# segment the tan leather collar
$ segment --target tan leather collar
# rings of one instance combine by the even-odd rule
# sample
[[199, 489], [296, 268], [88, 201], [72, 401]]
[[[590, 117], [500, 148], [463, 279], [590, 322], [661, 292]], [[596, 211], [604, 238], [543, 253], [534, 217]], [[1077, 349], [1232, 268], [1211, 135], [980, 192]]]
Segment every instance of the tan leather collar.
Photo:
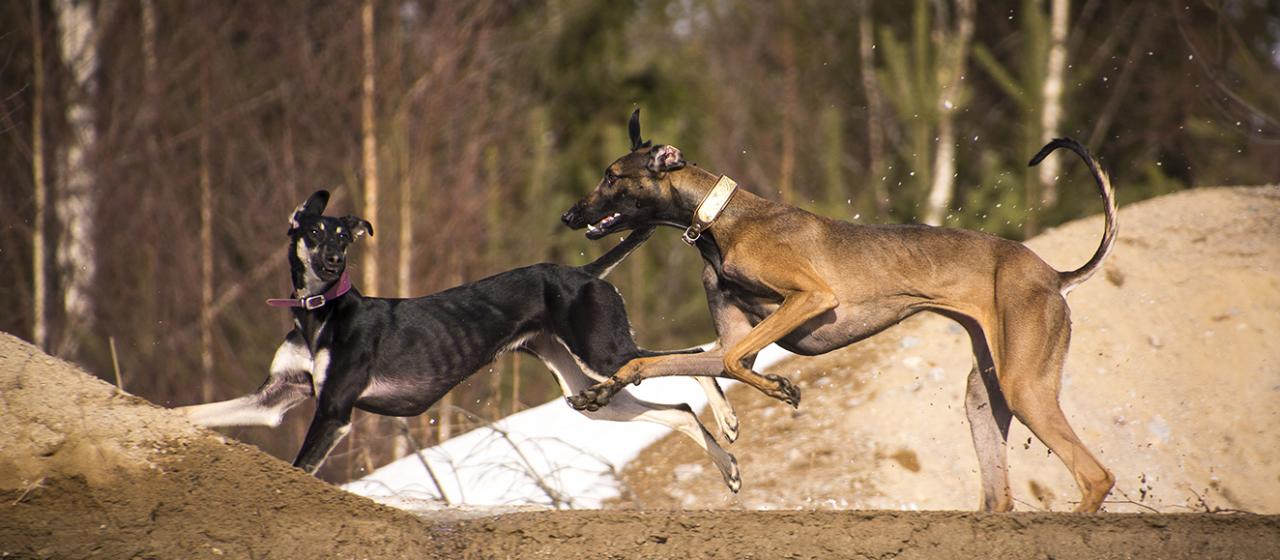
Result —
[[704, 197], [695, 210], [691, 225], [687, 228], [682, 237], [687, 244], [692, 245], [696, 242], [702, 232], [711, 226], [727, 205], [737, 190], [737, 182], [727, 176], [722, 175], [714, 186]]

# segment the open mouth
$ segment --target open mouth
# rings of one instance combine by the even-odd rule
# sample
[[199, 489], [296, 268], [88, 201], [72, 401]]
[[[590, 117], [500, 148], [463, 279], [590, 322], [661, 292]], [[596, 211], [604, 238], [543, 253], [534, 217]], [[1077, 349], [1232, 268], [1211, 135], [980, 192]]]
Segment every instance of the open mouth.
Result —
[[614, 213], [593, 224], [589, 224], [587, 227], [587, 234], [590, 236], [599, 236], [608, 233], [609, 228], [618, 223], [622, 216], [620, 213]]

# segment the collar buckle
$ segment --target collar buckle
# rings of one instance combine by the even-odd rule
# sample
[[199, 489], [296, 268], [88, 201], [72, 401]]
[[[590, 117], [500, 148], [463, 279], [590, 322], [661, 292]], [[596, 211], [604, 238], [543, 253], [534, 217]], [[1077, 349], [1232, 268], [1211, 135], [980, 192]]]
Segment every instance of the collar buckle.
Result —
[[701, 232], [709, 228], [716, 220], [730, 201], [737, 190], [737, 182], [727, 176], [722, 175], [714, 186], [704, 197], [695, 210], [691, 225], [687, 228], [682, 236], [682, 240], [691, 247], [700, 237]]
[[326, 297], [322, 294], [305, 297], [300, 299], [301, 306], [307, 310], [314, 310], [324, 306], [327, 302]]

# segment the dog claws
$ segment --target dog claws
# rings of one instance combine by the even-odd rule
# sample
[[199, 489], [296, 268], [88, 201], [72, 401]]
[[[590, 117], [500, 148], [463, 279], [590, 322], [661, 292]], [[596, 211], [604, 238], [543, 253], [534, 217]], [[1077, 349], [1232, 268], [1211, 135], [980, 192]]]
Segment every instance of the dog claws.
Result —
[[566, 398], [570, 406], [576, 410], [593, 412], [598, 410], [602, 407], [607, 406], [616, 390], [609, 386], [597, 386], [583, 390], [579, 394]]
[[739, 433], [739, 427], [736, 421], [730, 424], [727, 424], [721, 427], [721, 432], [723, 436], [728, 443], [734, 443], [738, 437]]
[[584, 410], [587, 404], [587, 400], [582, 394], [566, 397], [567, 402], [574, 410]]
[[769, 396], [776, 398], [798, 409], [801, 398], [800, 389], [796, 386], [787, 378], [773, 374], [764, 375], [765, 378], [778, 384], [778, 389], [768, 392]]

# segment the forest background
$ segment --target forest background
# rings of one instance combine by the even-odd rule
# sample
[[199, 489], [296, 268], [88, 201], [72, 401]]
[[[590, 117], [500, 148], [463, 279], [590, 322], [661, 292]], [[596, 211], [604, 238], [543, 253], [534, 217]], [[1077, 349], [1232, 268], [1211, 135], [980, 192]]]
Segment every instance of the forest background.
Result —
[[[365, 294], [391, 297], [421, 295], [536, 261], [582, 264], [607, 248], [559, 225], [559, 214], [597, 183], [606, 164], [627, 151], [626, 118], [642, 107], [645, 137], [679, 146], [693, 162], [733, 177], [754, 193], [861, 224], [920, 222], [977, 229], [1017, 239], [1102, 209], [1096, 191], [1079, 161], [1063, 156], [1031, 169], [1025, 163], [1048, 138], [1066, 134], [1088, 145], [1111, 171], [1121, 204], [1191, 187], [1275, 183], [1280, 167], [1280, 3], [1261, 0], [1103, 1], [850, 0], [388, 1], [9, 0], [0, 4], [0, 308], [0, 326], [157, 404], [172, 406], [235, 397], [256, 388], [289, 324], [288, 314], [261, 303], [289, 292], [284, 236], [288, 215], [312, 190], [333, 190], [332, 210], [370, 219], [377, 233], [352, 251], [353, 279]], [[411, 444], [391, 420], [358, 413], [354, 429], [321, 472], [328, 480], [346, 481], [420, 446], [559, 395], [552, 378], [537, 361], [509, 354], [456, 389], [439, 405], [410, 423]], [[670, 229], [657, 235], [610, 277], [624, 295], [639, 341], [650, 348], [684, 347], [714, 338], [700, 284], [700, 259]], [[243, 428], [228, 433], [291, 460], [311, 415], [303, 405], [279, 429]]]

